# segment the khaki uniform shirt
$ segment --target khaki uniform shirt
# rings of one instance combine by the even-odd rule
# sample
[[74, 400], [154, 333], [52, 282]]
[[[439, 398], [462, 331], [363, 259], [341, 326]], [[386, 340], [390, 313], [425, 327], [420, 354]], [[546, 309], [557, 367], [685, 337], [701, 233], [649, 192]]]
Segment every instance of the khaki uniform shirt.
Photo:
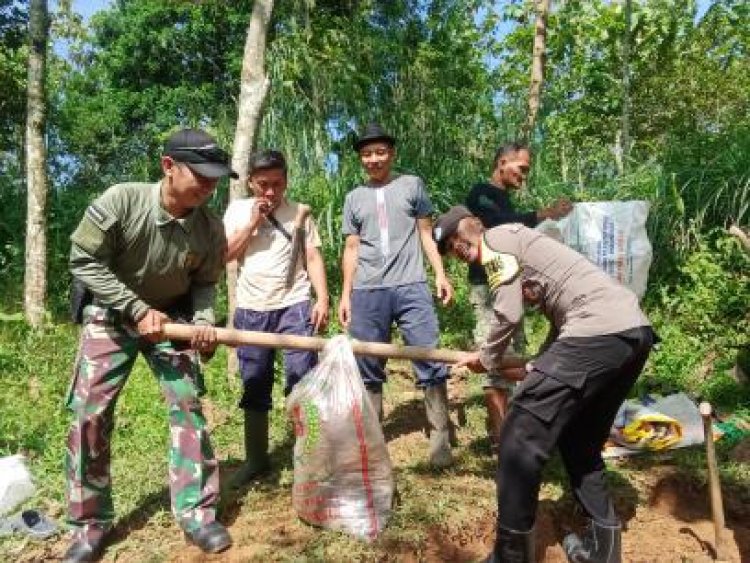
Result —
[[[291, 260], [292, 246], [291, 241], [275, 226], [265, 218], [250, 239], [244, 255], [238, 259], [239, 271], [236, 296], [238, 307], [258, 311], [269, 311], [284, 308], [310, 299], [310, 291], [311, 285], [307, 271], [301, 266], [301, 256], [296, 265], [296, 271], [293, 286], [287, 290], [286, 283], [287, 269]], [[223, 217], [227, 236], [246, 226], [250, 221], [255, 198], [232, 200]], [[293, 235], [294, 223], [299, 203], [284, 201], [273, 212], [273, 216], [289, 235]], [[306, 247], [320, 247], [321, 243], [317, 228], [309, 214], [305, 221]]]
[[481, 348], [480, 360], [484, 367], [490, 370], [499, 368], [502, 356], [523, 314], [524, 291], [533, 298], [526, 303], [538, 306], [552, 324], [549, 341], [555, 338], [599, 336], [618, 333], [650, 324], [639, 306], [637, 296], [579, 253], [547, 236], [519, 224], [498, 226], [485, 232], [481, 253], [481, 261], [487, 272], [493, 299], [494, 318], [487, 341]]
[[86, 284], [101, 305], [119, 311], [129, 320], [136, 321], [143, 317], [149, 308], [165, 311], [188, 292], [191, 297], [195, 322], [214, 324], [215, 287], [223, 270], [227, 244], [221, 220], [205, 207], [196, 208], [183, 218], [173, 218], [161, 205], [161, 184], [127, 183], [112, 186], [88, 207], [81, 222], [71, 236], [72, 246], [70, 258], [70, 272]]

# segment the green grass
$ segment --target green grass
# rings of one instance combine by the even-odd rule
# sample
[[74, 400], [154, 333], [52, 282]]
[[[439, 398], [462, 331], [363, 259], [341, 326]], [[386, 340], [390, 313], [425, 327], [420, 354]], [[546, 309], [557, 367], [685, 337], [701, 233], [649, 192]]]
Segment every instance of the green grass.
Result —
[[[374, 544], [365, 544], [338, 532], [315, 530], [295, 520], [291, 507], [292, 470], [288, 427], [279, 385], [275, 385], [275, 407], [272, 413], [272, 438], [276, 469], [271, 478], [255, 484], [238, 496], [225, 490], [221, 502], [220, 517], [233, 523], [236, 542], [247, 547], [249, 560], [323, 561], [366, 560], [392, 560], [405, 553], [417, 558], [432, 556], [436, 529], [452, 543], [466, 542], [476, 550], [484, 549], [478, 540], [464, 537], [468, 528], [485, 521], [484, 533], [490, 537], [494, 501], [494, 462], [489, 458], [479, 376], [470, 376], [465, 385], [464, 410], [456, 467], [435, 473], [425, 464], [426, 441], [422, 433], [390, 428], [394, 436], [388, 444], [394, 461], [400, 501], [386, 530]], [[0, 322], [0, 456], [24, 452], [38, 488], [37, 495], [23, 506], [40, 508], [60, 521], [64, 519], [63, 452], [70, 415], [62, 407], [77, 346], [77, 326], [53, 325], [38, 333], [15, 321]], [[112, 469], [117, 520], [128, 529], [107, 554], [122, 560], [165, 561], [183, 545], [170, 515], [167, 481], [168, 430], [166, 410], [156, 382], [144, 362], [139, 359], [120, 399], [116, 413]], [[236, 467], [242, 456], [241, 422], [236, 381], [226, 379], [226, 351], [222, 349], [206, 369], [208, 392], [205, 410], [213, 429], [212, 440], [225, 476]], [[632, 485], [662, 462], [653, 456], [643, 456], [612, 467], [611, 478], [619, 502], [630, 505], [648, 502], [646, 494]], [[421, 412], [421, 395], [415, 392], [409, 374], [393, 374], [386, 390], [387, 413], [392, 415], [404, 408], [399, 424], [415, 425], [408, 412]], [[542, 498], [558, 510], [571, 511], [573, 506], [560, 462], [554, 459], [545, 473]], [[722, 481], [740, 497], [750, 501], [750, 465], [729, 461], [727, 449], [719, 445]], [[705, 482], [705, 458], [701, 447], [670, 452], [671, 462], [682, 477], [699, 485]], [[0, 561], [39, 559], [40, 546], [16, 538], [0, 540]], [[528, 324], [533, 347], [542, 337], [543, 323], [536, 318]], [[54, 549], [62, 550], [63, 540]]]

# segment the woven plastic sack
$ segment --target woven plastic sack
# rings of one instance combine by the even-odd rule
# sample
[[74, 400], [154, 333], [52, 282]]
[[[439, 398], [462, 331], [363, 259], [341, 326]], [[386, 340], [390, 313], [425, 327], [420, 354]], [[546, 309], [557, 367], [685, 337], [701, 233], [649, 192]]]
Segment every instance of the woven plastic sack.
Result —
[[646, 291], [649, 268], [653, 257], [652, 248], [645, 228], [649, 207], [648, 201], [636, 201], [588, 202], [576, 203], [570, 214], [558, 221], [546, 220], [537, 227], [541, 232], [558, 240], [582, 254], [621, 283], [634, 291], [640, 299]]
[[292, 419], [295, 431], [293, 505], [299, 517], [310, 524], [326, 528], [341, 530], [368, 540], [373, 540], [384, 527], [391, 512], [394, 486], [391, 463], [378, 417], [370, 402], [360, 376], [349, 341], [345, 336], [337, 336], [329, 342], [322, 353], [319, 364], [296, 385], [287, 399], [287, 411]]

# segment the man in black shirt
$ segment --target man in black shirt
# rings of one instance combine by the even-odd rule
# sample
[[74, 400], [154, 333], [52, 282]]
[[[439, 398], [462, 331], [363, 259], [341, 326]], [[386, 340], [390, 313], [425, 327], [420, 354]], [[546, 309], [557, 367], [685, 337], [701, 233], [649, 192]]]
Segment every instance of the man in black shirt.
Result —
[[[530, 228], [547, 218], [556, 220], [568, 214], [573, 207], [568, 199], [558, 199], [552, 206], [535, 211], [525, 212], [516, 211], [511, 196], [511, 192], [522, 188], [528, 175], [531, 163], [531, 153], [527, 145], [519, 143], [510, 143], [499, 148], [496, 153], [489, 182], [474, 184], [466, 199], [466, 206], [482, 223], [486, 229], [509, 223], [520, 223]], [[500, 374], [489, 373], [483, 386], [488, 414], [487, 427], [493, 453], [497, 452], [499, 434], [507, 408], [509, 393], [515, 385]], [[486, 339], [489, 325], [494, 314], [485, 270], [478, 264], [469, 264], [470, 299], [476, 318], [474, 335], [475, 345], [480, 346]], [[513, 336], [511, 351], [519, 355], [524, 353], [525, 338], [522, 324]]]

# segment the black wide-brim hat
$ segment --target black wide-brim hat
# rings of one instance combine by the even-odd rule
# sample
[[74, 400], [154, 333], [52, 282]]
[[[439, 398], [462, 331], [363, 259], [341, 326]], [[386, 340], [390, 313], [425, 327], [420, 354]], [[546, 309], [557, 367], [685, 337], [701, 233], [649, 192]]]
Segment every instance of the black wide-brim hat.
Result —
[[229, 176], [234, 179], [238, 179], [238, 174], [233, 171], [230, 166], [230, 159], [228, 153], [220, 148], [213, 137], [204, 131], [197, 129], [183, 129], [171, 135], [165, 144], [163, 154], [171, 157], [176, 161], [184, 164], [197, 174], [203, 177], [213, 179]]
[[353, 147], [356, 152], [360, 151], [362, 147], [370, 143], [377, 142], [384, 142], [388, 144], [392, 147], [396, 145], [396, 139], [388, 133], [377, 123], [372, 122], [367, 124], [359, 137], [353, 142]]

